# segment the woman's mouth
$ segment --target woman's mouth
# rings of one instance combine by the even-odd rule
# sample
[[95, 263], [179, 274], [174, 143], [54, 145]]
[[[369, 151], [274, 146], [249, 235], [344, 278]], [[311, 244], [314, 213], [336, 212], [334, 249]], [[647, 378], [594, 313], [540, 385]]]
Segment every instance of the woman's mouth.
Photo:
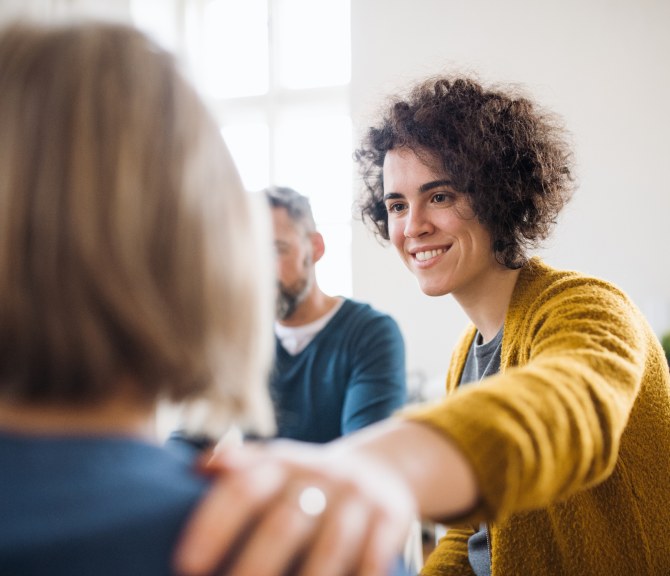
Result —
[[436, 249], [421, 251], [415, 253], [414, 256], [415, 259], [420, 262], [426, 261], [439, 255], [446, 252], [448, 248], [440, 248]]

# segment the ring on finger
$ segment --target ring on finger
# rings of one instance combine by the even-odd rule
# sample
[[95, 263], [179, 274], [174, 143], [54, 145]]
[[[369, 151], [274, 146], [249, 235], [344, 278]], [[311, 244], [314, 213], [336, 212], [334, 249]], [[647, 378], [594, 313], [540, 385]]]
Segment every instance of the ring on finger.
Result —
[[300, 491], [298, 498], [298, 505], [302, 512], [309, 516], [316, 517], [320, 515], [325, 511], [327, 504], [327, 499], [325, 493], [319, 488], [315, 486], [309, 486]]

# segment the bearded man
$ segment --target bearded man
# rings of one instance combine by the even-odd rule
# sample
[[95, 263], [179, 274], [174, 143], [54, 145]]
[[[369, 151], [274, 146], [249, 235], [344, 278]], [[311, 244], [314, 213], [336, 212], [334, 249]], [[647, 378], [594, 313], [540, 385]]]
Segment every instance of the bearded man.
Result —
[[403, 337], [395, 320], [364, 303], [340, 296], [331, 296], [321, 290], [316, 279], [315, 264], [325, 255], [324, 237], [318, 232], [308, 198], [288, 187], [272, 187], [264, 190], [270, 205], [273, 224], [277, 271], [277, 298], [275, 327], [276, 345], [275, 365], [271, 375], [270, 388], [276, 413], [278, 437], [318, 443], [327, 442], [389, 416], [404, 404], [406, 399], [405, 352]]

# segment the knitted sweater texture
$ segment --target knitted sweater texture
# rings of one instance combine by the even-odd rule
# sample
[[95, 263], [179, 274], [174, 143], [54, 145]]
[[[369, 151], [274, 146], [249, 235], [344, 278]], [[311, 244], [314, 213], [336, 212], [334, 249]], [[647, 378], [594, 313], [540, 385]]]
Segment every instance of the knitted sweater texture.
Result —
[[453, 353], [446, 381], [448, 399], [406, 410], [407, 417], [431, 426], [451, 438], [473, 465], [480, 489], [480, 504], [463, 519], [442, 519], [450, 528], [424, 566], [423, 576], [473, 575], [467, 559], [467, 540], [481, 520], [489, 523], [493, 576], [645, 576], [670, 574], [670, 374], [660, 343], [643, 316], [622, 291], [607, 282], [573, 272], [555, 270], [535, 258], [521, 270], [505, 320], [500, 373], [474, 386], [457, 387], [476, 328], [469, 326]]

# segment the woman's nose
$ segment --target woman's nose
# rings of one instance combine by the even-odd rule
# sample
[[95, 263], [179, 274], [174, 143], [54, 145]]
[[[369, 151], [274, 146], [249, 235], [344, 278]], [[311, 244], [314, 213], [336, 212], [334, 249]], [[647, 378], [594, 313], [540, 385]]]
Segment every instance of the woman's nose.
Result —
[[410, 209], [408, 213], [405, 225], [404, 234], [406, 238], [413, 238], [422, 236], [431, 232], [431, 224], [425, 217], [422, 210], [418, 209]]

